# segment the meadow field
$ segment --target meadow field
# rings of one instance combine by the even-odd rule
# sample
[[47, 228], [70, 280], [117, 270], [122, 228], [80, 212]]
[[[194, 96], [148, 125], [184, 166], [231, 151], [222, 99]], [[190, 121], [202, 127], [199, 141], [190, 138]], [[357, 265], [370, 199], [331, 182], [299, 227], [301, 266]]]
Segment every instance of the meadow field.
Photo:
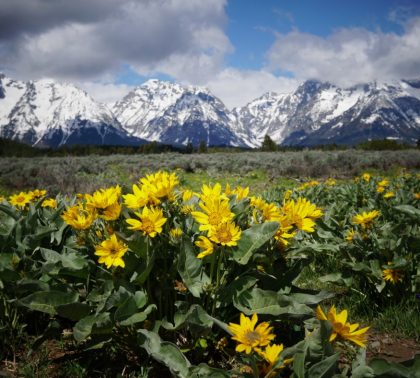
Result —
[[418, 377], [420, 361], [420, 149], [401, 151], [351, 151], [245, 152], [240, 153], [123, 155], [72, 157], [0, 158], [0, 375], [16, 377], [318, 377]]

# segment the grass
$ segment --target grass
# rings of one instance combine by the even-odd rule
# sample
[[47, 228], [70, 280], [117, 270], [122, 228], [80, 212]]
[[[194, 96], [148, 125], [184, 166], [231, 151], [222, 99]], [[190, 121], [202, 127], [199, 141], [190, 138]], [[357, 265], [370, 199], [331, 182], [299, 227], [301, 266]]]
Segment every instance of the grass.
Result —
[[312, 264], [304, 268], [297, 283], [299, 287], [317, 290], [325, 290], [337, 294], [333, 298], [326, 302], [324, 306], [335, 304], [338, 309], [347, 309], [351, 323], [358, 322], [365, 325], [369, 324], [375, 331], [386, 333], [398, 338], [414, 338], [416, 342], [420, 342], [420, 301], [413, 297], [398, 303], [388, 303], [381, 306], [377, 305], [373, 307], [374, 302], [366, 298], [364, 294], [355, 290], [347, 290], [331, 283], [322, 282], [318, 279], [322, 274], [317, 273], [316, 267]]

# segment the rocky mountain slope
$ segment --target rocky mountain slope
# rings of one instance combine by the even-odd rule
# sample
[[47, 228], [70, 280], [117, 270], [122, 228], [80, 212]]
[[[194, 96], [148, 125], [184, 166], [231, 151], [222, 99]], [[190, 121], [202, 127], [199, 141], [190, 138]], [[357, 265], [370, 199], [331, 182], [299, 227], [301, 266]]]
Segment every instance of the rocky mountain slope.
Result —
[[109, 108], [95, 101], [85, 92], [70, 84], [63, 84], [50, 80], [44, 80], [24, 82], [12, 80], [0, 74], [0, 137], [18, 140], [34, 146], [45, 147], [56, 147], [75, 144], [118, 144], [122, 145], [139, 144], [141, 140], [129, 137]]
[[292, 93], [285, 94], [267, 93], [244, 106], [230, 110], [207, 89], [156, 80], [150, 80], [136, 88], [110, 107], [95, 101], [85, 92], [70, 84], [63, 84], [50, 80], [20, 82], [0, 74], [0, 136], [22, 141], [31, 145], [56, 147], [71, 144], [96, 144], [135, 145], [149, 140], [175, 145], [198, 144], [203, 141], [210, 146], [238, 146], [259, 147], [267, 134], [278, 144], [294, 145], [343, 144], [353, 144], [375, 139], [394, 139], [414, 144], [420, 137], [420, 80], [409, 80], [390, 83], [368, 83], [346, 88], [341, 88], [326, 82], [308, 81], [303, 83]]

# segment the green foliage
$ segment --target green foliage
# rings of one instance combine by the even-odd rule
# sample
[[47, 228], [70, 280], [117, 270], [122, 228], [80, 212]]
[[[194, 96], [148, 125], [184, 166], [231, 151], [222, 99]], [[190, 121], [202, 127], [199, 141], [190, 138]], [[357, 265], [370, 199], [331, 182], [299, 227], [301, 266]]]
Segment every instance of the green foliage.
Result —
[[261, 147], [261, 151], [277, 151], [278, 147], [268, 134], [266, 134], [262, 143]]
[[[111, 221], [99, 216], [85, 229], [71, 228], [61, 217], [64, 209], [82, 200], [58, 194], [56, 209], [42, 207], [43, 199], [33, 200], [26, 206], [19, 208], [6, 201], [0, 203], [0, 325], [1, 345], [12, 344], [14, 354], [25, 332], [34, 336], [33, 351], [41, 351], [44, 341], [62, 338], [63, 330], [67, 330], [80, 351], [119, 349], [140, 363], [143, 372], [164, 371], [180, 377], [219, 376], [237, 376], [250, 369], [254, 375], [308, 377], [326, 377], [345, 372], [339, 365], [340, 349], [329, 340], [335, 324], [317, 319], [313, 308], [323, 301], [333, 300], [333, 293], [301, 287], [301, 274], [314, 266], [324, 284], [331, 283], [363, 296], [364, 303], [376, 310], [385, 304], [402, 302], [420, 291], [419, 271], [420, 219], [416, 194], [420, 192], [418, 177], [405, 173], [387, 182], [386, 189], [396, 194], [388, 199], [378, 189], [383, 178], [376, 177], [340, 184], [312, 183], [287, 192], [282, 188], [269, 194], [273, 201], [262, 219], [255, 198], [242, 198], [232, 188], [223, 196], [242, 235], [232, 246], [214, 239], [214, 234], [205, 234], [196, 218], [184, 209], [187, 204], [200, 212], [205, 205], [197, 205], [205, 195], [183, 199], [185, 192], [175, 189], [153, 205], [158, 206], [165, 218], [162, 229], [153, 237], [146, 232], [127, 228], [127, 219], [137, 218], [140, 210], [124, 206], [120, 215]], [[240, 314], [260, 316], [260, 321], [270, 322], [276, 343], [286, 346], [271, 366], [257, 348], [250, 353], [235, 353], [235, 341], [220, 345], [220, 340], [233, 334], [228, 324], [237, 320]], [[300, 221], [304, 210], [300, 209], [290, 221], [286, 198], [306, 197], [323, 208], [324, 217], [317, 221], [314, 232], [304, 232]], [[125, 267], [100, 265], [95, 250], [113, 234], [128, 248], [124, 256]], [[376, 362], [368, 366], [354, 353], [346, 372], [386, 374], [390, 371], [405, 374], [412, 366], [397, 366]], [[209, 236], [213, 244], [214, 252], [202, 258], [197, 257], [202, 250], [194, 243], [203, 235]], [[365, 226], [355, 224], [354, 215], [378, 209], [381, 215]], [[393, 284], [385, 280], [385, 269], [398, 270], [402, 277]], [[282, 208], [286, 213], [270, 222], [270, 211]], [[280, 234], [293, 231], [292, 239], [279, 243]], [[355, 229], [355, 237], [346, 241], [348, 229]], [[317, 219], [312, 210], [307, 210], [306, 220]], [[155, 187], [164, 192], [164, 184], [158, 183]], [[75, 374], [86, 373], [75, 365]], [[98, 207], [96, 215], [102, 215], [105, 209]], [[304, 339], [304, 330], [311, 333]], [[347, 343], [344, 336], [340, 343]]]

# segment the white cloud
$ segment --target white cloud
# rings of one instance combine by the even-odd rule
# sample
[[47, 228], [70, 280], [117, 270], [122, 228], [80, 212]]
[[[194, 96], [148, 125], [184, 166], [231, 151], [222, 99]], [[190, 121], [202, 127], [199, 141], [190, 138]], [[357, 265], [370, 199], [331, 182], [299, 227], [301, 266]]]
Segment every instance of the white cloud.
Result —
[[110, 105], [111, 105], [115, 102], [120, 100], [131, 91], [136, 87], [124, 84], [103, 83], [97, 82], [79, 82], [74, 85], [83, 89], [97, 101]]
[[420, 77], [420, 18], [413, 18], [405, 24], [404, 33], [400, 35], [394, 33], [372, 32], [362, 28], [340, 29], [325, 38], [297, 31], [293, 31], [287, 34], [278, 34], [275, 42], [268, 52], [268, 69], [273, 70], [278, 69], [293, 72], [298, 79], [315, 79], [331, 81], [339, 85], [348, 85], [375, 80], [385, 80]]
[[227, 68], [222, 71], [212, 79], [205, 84], [215, 95], [221, 99], [228, 108], [247, 105], [246, 104], [269, 91], [280, 93], [288, 93], [293, 91], [297, 87], [299, 83], [296, 79], [276, 76], [269, 72], [263, 70], [259, 71], [255, 70], [239, 70], [231, 68]]
[[[58, 79], [83, 80], [102, 80], [104, 76], [117, 71], [123, 65], [128, 65], [144, 76], [154, 72], [166, 73], [178, 79], [208, 77], [221, 68], [224, 55], [233, 48], [224, 32], [227, 20], [225, 12], [226, 0], [153, 0], [121, 0], [115, 4], [113, 13], [109, 7], [111, 0], [106, 0], [107, 10], [100, 12], [101, 2], [96, 0], [89, 6], [90, 17], [82, 17], [81, 12], [75, 12], [70, 1], [58, 0], [50, 2], [35, 0], [41, 8], [58, 18], [63, 22], [49, 22], [44, 26], [45, 18], [41, 12], [36, 12], [28, 26], [30, 15], [22, 11], [29, 0], [17, 0], [4, 9], [13, 16], [14, 11], [19, 11], [19, 23], [10, 22], [0, 28], [0, 51], [6, 52], [0, 56], [0, 64], [6, 72], [17, 77], [29, 77], [34, 79], [46, 76], [52, 76]], [[89, 7], [79, 0], [76, 0], [74, 6]], [[73, 11], [71, 18], [60, 13]], [[95, 15], [91, 8], [97, 9], [101, 17]]]

